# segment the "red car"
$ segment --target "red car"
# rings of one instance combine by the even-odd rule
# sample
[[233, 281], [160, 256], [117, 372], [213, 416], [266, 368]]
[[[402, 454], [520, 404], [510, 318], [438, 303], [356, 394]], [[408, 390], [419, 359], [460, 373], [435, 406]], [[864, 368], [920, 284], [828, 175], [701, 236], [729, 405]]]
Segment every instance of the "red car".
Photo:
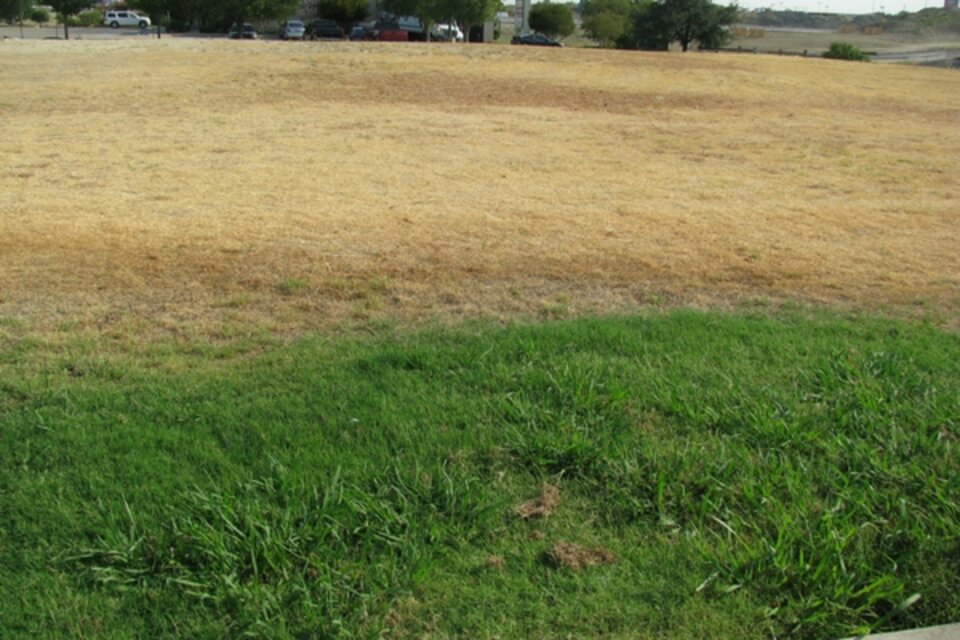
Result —
[[409, 41], [409, 33], [403, 29], [395, 22], [379, 22], [374, 26], [373, 33], [373, 39], [380, 41], [386, 41], [405, 42]]

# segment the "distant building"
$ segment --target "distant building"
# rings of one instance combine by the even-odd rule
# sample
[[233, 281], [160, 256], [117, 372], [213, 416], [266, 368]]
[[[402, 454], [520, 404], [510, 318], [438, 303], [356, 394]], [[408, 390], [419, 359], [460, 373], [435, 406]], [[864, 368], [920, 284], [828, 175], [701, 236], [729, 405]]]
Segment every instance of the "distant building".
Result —
[[944, 9], [951, 10], [958, 10], [958, 0], [944, 0]]

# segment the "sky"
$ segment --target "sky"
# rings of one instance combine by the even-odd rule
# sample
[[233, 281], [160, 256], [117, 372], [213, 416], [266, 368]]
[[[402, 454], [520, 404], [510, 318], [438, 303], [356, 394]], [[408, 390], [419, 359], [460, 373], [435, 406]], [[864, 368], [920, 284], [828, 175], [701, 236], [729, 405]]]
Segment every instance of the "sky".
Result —
[[[790, 9], [815, 12], [819, 11], [835, 13], [858, 14], [874, 13], [880, 11], [890, 14], [895, 14], [901, 11], [915, 12], [927, 8], [938, 8], [943, 6], [943, 0], [737, 0], [736, 4], [742, 8], [753, 9], [764, 7], [774, 9]], [[727, 3], [720, 0], [714, 0], [722, 4]]]

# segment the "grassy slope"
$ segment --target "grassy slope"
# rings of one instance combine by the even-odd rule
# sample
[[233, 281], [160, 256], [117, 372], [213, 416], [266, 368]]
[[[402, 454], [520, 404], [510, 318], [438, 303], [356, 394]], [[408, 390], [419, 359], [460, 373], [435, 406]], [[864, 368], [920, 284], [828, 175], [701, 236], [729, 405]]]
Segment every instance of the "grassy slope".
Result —
[[[632, 637], [840, 637], [876, 624], [888, 628], [960, 620], [960, 461], [955, 440], [960, 432], [960, 346], [956, 335], [892, 321], [833, 317], [682, 314], [572, 321], [541, 326], [479, 327], [337, 340], [309, 339], [249, 362], [214, 365], [202, 356], [188, 368], [171, 355], [159, 369], [78, 347], [59, 354], [7, 337], [0, 369], [0, 637], [178, 636], [183, 637], [305, 637], [355, 635], [506, 637], [615, 636]], [[560, 499], [549, 518], [523, 520], [513, 506], [538, 495], [545, 480], [558, 486]], [[602, 550], [595, 559], [615, 559], [575, 571], [551, 554], [560, 541]], [[903, 613], [894, 608], [917, 592], [922, 597]]]
[[[147, 43], [3, 43], [0, 202], [0, 636], [372, 636], [567, 636], [685, 637], [840, 636], [872, 625], [884, 628], [958, 620], [957, 336], [893, 322], [690, 314], [396, 335], [386, 328], [358, 340], [309, 339], [278, 351], [271, 345], [350, 318], [376, 326], [380, 318], [551, 317], [664, 303], [721, 306], [794, 299], [911, 311], [957, 326], [956, 187], [950, 177], [957, 89], [936, 71], [807, 61], [492, 47], [308, 46], [166, 40]], [[523, 521], [513, 507], [540, 494], [544, 480], [558, 486], [560, 501], [546, 520]], [[256, 349], [265, 354], [237, 365], [234, 355]], [[600, 564], [575, 571], [565, 564], [579, 559]]]

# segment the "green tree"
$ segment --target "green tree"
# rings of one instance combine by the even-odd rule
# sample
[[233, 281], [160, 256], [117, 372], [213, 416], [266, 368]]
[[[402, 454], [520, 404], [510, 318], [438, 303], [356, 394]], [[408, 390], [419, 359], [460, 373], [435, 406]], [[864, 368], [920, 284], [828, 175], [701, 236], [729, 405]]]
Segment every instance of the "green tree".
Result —
[[668, 22], [668, 15], [655, 0], [645, 0], [635, 4], [632, 15], [632, 25], [618, 42], [618, 46], [622, 48], [638, 49], [658, 51], [666, 51], [674, 38], [673, 26]]
[[450, 5], [448, 19], [460, 25], [467, 40], [472, 27], [493, 19], [501, 4], [500, 0], [449, 0], [445, 3]]
[[723, 6], [714, 4], [709, 0], [663, 0], [659, 2], [647, 2], [636, 5], [633, 18], [633, 32], [627, 45], [633, 48], [656, 50], [667, 50], [672, 42], [679, 42], [683, 51], [687, 51], [694, 42], [702, 48], [713, 49], [723, 46], [730, 38], [729, 27], [737, 20], [738, 10], [735, 5]]
[[530, 28], [537, 32], [553, 37], [563, 38], [573, 33], [575, 26], [570, 8], [564, 4], [555, 4], [547, 2], [533, 5], [530, 12], [529, 21]]
[[33, 4], [33, 0], [0, 0], [0, 20], [8, 22], [13, 22], [18, 20], [23, 16], [29, 16]]
[[616, 44], [629, 29], [629, 17], [611, 12], [604, 12], [583, 18], [583, 28], [586, 35], [603, 47], [609, 47]]
[[629, 0], [586, 0], [582, 6], [583, 28], [587, 36], [602, 46], [607, 47], [615, 44], [630, 30], [630, 19], [633, 9], [633, 3]]
[[431, 27], [438, 22], [449, 19], [453, 4], [456, 0], [382, 0], [382, 7], [387, 11], [395, 16], [413, 16], [420, 20], [425, 37], [429, 40]]
[[591, 40], [603, 47], [611, 47], [621, 40], [630, 28], [630, 16], [608, 11], [583, 17], [583, 30]]
[[211, 0], [208, 4], [207, 11], [216, 13], [225, 22], [240, 24], [247, 21], [272, 20], [283, 18], [294, 12], [299, 3], [298, 0]]
[[29, 17], [31, 21], [41, 25], [43, 25], [50, 21], [50, 14], [44, 7], [34, 7], [31, 11]]
[[63, 23], [65, 39], [69, 39], [69, 26], [68, 28], [69, 17], [74, 16], [90, 6], [93, 0], [49, 0], [49, 4], [58, 13], [58, 20]]
[[168, 23], [176, 28], [186, 28], [196, 22], [203, 31], [222, 31], [232, 23], [241, 23], [246, 21], [275, 20], [287, 17], [295, 12], [299, 4], [299, 0], [137, 0], [136, 6], [151, 16], [152, 21], [163, 24]]
[[470, 26], [484, 22], [492, 18], [500, 5], [499, 0], [384, 0], [382, 5], [385, 10], [396, 16], [415, 16], [420, 20], [426, 34], [430, 33], [431, 26], [440, 22], [448, 22], [461, 26], [465, 34], [469, 33]]
[[205, 20], [210, 21], [210, 28], [226, 27], [225, 18], [215, 15], [216, 2], [207, 3], [202, 0], [137, 0], [136, 6], [148, 15], [155, 24], [162, 24], [173, 30], [188, 30], [193, 23], [200, 22], [202, 27]]
[[368, 5], [367, 0], [320, 0], [317, 4], [317, 15], [320, 17], [331, 19], [337, 22], [344, 31], [348, 33], [353, 24], [364, 19], [367, 15]]

